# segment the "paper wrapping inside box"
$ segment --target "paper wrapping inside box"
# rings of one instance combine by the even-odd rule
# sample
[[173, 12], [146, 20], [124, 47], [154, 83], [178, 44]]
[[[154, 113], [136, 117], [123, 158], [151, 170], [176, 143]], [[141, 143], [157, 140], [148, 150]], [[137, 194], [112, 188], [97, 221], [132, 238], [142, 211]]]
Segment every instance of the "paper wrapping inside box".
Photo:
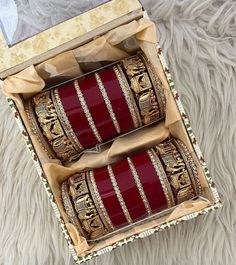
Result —
[[[9, 77], [5, 80], [3, 89], [5, 94], [11, 97], [15, 100], [32, 140], [60, 210], [74, 243], [78, 255], [83, 256], [95, 250], [100, 249], [132, 234], [142, 232], [147, 228], [151, 228], [165, 221], [173, 220], [188, 213], [191, 213], [208, 206], [211, 201], [204, 200], [200, 200], [184, 203], [180, 205], [169, 215], [135, 227], [130, 230], [112, 237], [95, 245], [89, 245], [85, 239], [80, 236], [76, 228], [69, 222], [61, 201], [60, 184], [72, 174], [90, 168], [97, 168], [119, 160], [125, 155], [139, 149], [146, 149], [166, 139], [170, 134], [184, 142], [191, 152], [197, 166], [199, 178], [203, 188], [207, 189], [208, 185], [201, 166], [194, 152], [169, 86], [157, 54], [156, 46], [157, 40], [156, 36], [155, 25], [147, 19], [144, 18], [119, 27], [89, 43], [70, 52], [64, 53], [53, 59], [35, 67], [32, 66], [19, 73], [14, 76]], [[71, 69], [76, 69], [74, 72], [74, 77], [81, 74], [81, 68], [78, 63], [87, 62], [116, 61], [129, 55], [127, 51], [120, 49], [125, 47], [119, 44], [130, 37], [134, 38], [138, 47], [142, 49], [154, 66], [156, 73], [162, 81], [165, 88], [166, 103], [166, 116], [165, 123], [161, 122], [128, 135], [116, 139], [108, 148], [97, 154], [86, 153], [76, 162], [63, 167], [58, 160], [49, 160], [46, 155], [39, 145], [35, 136], [31, 132], [29, 122], [24, 111], [22, 98], [26, 99], [43, 89], [50, 76], [63, 80], [68, 78], [67, 70], [63, 67], [65, 59], [72, 62]]]

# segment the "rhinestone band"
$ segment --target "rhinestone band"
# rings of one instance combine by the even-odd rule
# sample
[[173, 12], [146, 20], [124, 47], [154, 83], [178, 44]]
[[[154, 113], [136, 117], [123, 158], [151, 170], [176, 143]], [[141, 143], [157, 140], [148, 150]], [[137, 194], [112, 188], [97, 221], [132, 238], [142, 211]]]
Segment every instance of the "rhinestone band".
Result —
[[134, 126], [136, 128], [140, 127], [142, 125], [140, 115], [139, 117], [139, 112], [132, 94], [130, 90], [129, 85], [127, 82], [126, 78], [124, 75], [123, 71], [120, 67], [119, 65], [113, 67], [114, 71], [119, 82], [121, 88], [126, 100], [129, 110], [133, 120]]
[[109, 175], [111, 181], [116, 194], [116, 195], [121, 207], [128, 222], [130, 225], [133, 222], [126, 205], [120, 190], [116, 181], [116, 179], [111, 166], [109, 164], [107, 167]]
[[138, 189], [143, 202], [146, 210], [149, 215], [151, 214], [151, 209], [147, 198], [142, 185], [137, 172], [135, 167], [131, 159], [132, 158], [127, 158], [128, 163], [132, 174]]
[[102, 95], [108, 111], [109, 113], [115, 128], [118, 134], [120, 134], [121, 130], [115, 114], [112, 107], [110, 100], [107, 94], [106, 90], [98, 73], [95, 73], [95, 77], [100, 90]]
[[77, 80], [73, 82], [79, 99], [82, 107], [84, 111], [86, 117], [93, 132], [98, 142], [102, 143], [102, 139], [96, 127], [93, 119], [90, 112], [86, 102], [83, 95], [81, 91]]
[[[114, 229], [114, 227], [108, 214], [106, 209], [104, 205], [101, 197], [96, 184], [93, 171], [92, 170], [88, 172], [88, 178], [87, 176], [88, 185], [90, 189], [91, 194], [96, 205], [97, 210], [100, 212], [100, 216], [102, 219], [104, 224], [108, 230], [109, 231], [115, 230]], [[105, 218], [102, 218], [103, 217]]]
[[147, 151], [148, 155], [149, 155], [150, 159], [158, 177], [159, 177], [167, 202], [168, 206], [168, 208], [175, 206], [175, 201], [172, 190], [163, 167], [160, 160], [153, 149]]
[[79, 152], [84, 149], [83, 147], [76, 136], [73, 130], [69, 120], [65, 112], [57, 89], [56, 89], [51, 92], [53, 102], [59, 118], [64, 127], [66, 133], [71, 142], [76, 150]]

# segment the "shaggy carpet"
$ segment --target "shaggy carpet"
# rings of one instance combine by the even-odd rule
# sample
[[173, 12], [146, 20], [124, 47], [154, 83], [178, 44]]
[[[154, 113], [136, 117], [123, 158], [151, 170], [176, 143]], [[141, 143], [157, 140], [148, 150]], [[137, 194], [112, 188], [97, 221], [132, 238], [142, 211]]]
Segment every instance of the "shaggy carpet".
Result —
[[[190, 117], [191, 123], [223, 201], [223, 208], [214, 213], [209, 214], [136, 242], [93, 260], [88, 264], [123, 264], [148, 264], [183, 265], [187, 264], [200, 265], [232, 265], [236, 264], [236, 208], [235, 204], [236, 196], [236, 165], [235, 161], [236, 151], [236, 2], [232, 0], [144, 0], [144, 4], [152, 19], [157, 23], [160, 43], [163, 49], [185, 108]], [[68, 248], [40, 181], [4, 96], [0, 93], [0, 197], [0, 265], [7, 265], [57, 265], [72, 264]], [[17, 0], [37, 16], [47, 15], [47, 23], [56, 19], [57, 15], [64, 16], [76, 6], [77, 0], [59, 0]]]

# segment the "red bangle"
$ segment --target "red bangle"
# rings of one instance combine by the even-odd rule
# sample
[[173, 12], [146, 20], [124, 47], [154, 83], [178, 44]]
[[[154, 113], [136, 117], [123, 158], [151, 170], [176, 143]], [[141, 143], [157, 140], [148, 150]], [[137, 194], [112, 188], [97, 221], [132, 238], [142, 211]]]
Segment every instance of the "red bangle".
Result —
[[[80, 152], [85, 149], [91, 148], [100, 143], [113, 139], [118, 135], [131, 131], [143, 125], [150, 124], [165, 116], [164, 110], [165, 100], [163, 96], [163, 87], [161, 82], [156, 76], [150, 64], [142, 53], [138, 54], [124, 60], [113, 66], [108, 67], [74, 81], [53, 89], [49, 92], [45, 92], [34, 96], [31, 102], [26, 107], [29, 114], [33, 107], [34, 115], [28, 114], [33, 130], [38, 132], [38, 138], [41, 144], [48, 141], [51, 148], [50, 155], [55, 153], [57, 157], [63, 161], [71, 161], [77, 158]], [[43, 149], [48, 149], [47, 143]], [[36, 115], [36, 119], [33, 123], [32, 120]], [[34, 126], [36, 122], [40, 126]]]

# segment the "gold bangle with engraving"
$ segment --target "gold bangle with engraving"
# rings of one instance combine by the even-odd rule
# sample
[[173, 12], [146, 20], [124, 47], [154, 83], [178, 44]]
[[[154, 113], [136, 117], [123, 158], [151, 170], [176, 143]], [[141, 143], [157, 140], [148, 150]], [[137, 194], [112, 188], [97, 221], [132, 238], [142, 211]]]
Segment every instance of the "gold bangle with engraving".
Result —
[[[83, 229], [83, 233], [87, 238], [94, 239], [100, 237], [109, 232], [104, 225], [100, 217], [96, 207], [90, 193], [87, 181], [86, 173], [81, 173], [83, 174], [78, 174], [74, 175], [68, 179], [67, 183], [69, 188], [67, 197], [64, 196], [64, 200], [66, 200], [63, 205], [67, 204], [68, 199], [72, 201], [73, 207], [76, 213], [77, 219], [79, 220], [79, 224], [77, 224], [79, 231]], [[68, 210], [65, 208], [66, 212]]]
[[48, 143], [48, 142], [45, 138], [38, 123], [33, 108], [32, 103], [30, 100], [26, 102], [25, 107], [25, 111], [29, 120], [32, 134], [35, 135], [39, 143], [43, 150], [47, 153], [48, 157], [52, 159], [56, 158], [56, 154], [53, 152], [52, 148]]
[[127, 77], [128, 77], [129, 83], [135, 97], [141, 113], [142, 121], [144, 125], [149, 124], [158, 120], [164, 117], [163, 113], [162, 108], [159, 104], [158, 99], [159, 95], [156, 94], [151, 80], [145, 63], [140, 55], [142, 53], [138, 53], [137, 55], [123, 59], [121, 63], [122, 67], [123, 67]]
[[124, 73], [119, 64], [117, 64], [117, 65], [113, 67], [115, 73], [118, 80], [123, 93], [127, 104], [131, 115], [133, 120], [134, 127], [137, 128], [141, 126], [142, 124], [142, 123], [138, 108], [134, 98], [133, 94], [130, 89], [130, 87], [128, 83]]
[[64, 131], [60, 122], [51, 98], [50, 92], [46, 91], [48, 92], [41, 93], [33, 97], [34, 110], [37, 116], [38, 121], [43, 133], [49, 142], [52, 147], [53, 151], [56, 153], [57, 157], [63, 161], [69, 160], [73, 157], [78, 154], [78, 153], [74, 148]]
[[145, 64], [146, 67], [153, 85], [154, 90], [156, 93], [156, 97], [158, 102], [160, 114], [160, 117], [164, 117], [165, 116], [166, 104], [166, 99], [164, 93], [164, 87], [162, 82], [155, 72], [155, 70], [152, 64], [147, 57], [143, 52], [138, 52], [138, 54]]
[[[173, 191], [176, 203], [177, 204], [181, 203], [194, 197], [201, 194], [201, 186], [198, 177], [196, 166], [187, 148], [182, 148], [186, 146], [180, 140], [176, 140], [172, 138], [168, 141], [162, 143], [156, 146], [155, 149], [162, 162], [169, 181]], [[199, 182], [199, 186], [195, 184]], [[198, 187], [196, 190], [196, 186]]]
[[81, 236], [86, 236], [83, 229], [82, 228], [76, 212], [73, 205], [72, 204], [69, 193], [69, 185], [67, 181], [65, 183], [64, 181], [61, 187], [62, 199], [62, 200], [65, 210], [70, 222], [77, 228]]
[[73, 130], [69, 120], [64, 110], [64, 108], [58, 92], [58, 89], [55, 89], [51, 91], [51, 97], [55, 108], [59, 119], [62, 125], [67, 136], [70, 140], [73, 146], [77, 152], [81, 152], [84, 148], [83, 147], [76, 136]]

